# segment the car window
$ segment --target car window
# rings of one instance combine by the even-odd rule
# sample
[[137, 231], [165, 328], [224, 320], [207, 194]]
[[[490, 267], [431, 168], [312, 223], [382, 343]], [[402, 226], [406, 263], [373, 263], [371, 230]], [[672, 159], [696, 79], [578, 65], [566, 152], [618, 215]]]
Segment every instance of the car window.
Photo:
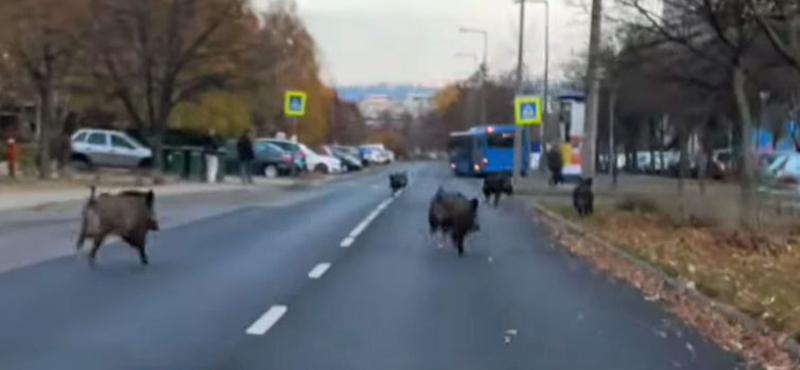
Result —
[[103, 146], [108, 145], [107, 140], [107, 135], [104, 133], [94, 132], [96, 133], [91, 133], [88, 137], [87, 141], [89, 144], [96, 145], [101, 145]]
[[265, 152], [270, 154], [274, 154], [282, 151], [283, 150], [279, 147], [271, 143], [265, 142], [258, 142], [254, 144], [254, 151], [259, 152]]
[[88, 134], [85, 132], [81, 132], [72, 140], [75, 142], [83, 142]]
[[132, 150], [136, 148], [127, 140], [117, 135], [111, 135], [111, 141], [112, 147], [117, 148]]

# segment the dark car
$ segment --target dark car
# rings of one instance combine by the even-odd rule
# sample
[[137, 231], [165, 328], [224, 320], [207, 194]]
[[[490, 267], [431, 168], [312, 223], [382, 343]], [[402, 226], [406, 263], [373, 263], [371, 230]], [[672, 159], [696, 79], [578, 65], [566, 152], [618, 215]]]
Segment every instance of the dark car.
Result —
[[257, 142], [263, 142], [271, 144], [276, 146], [288, 153], [292, 156], [294, 164], [294, 173], [298, 173], [305, 172], [307, 168], [305, 155], [298, 144], [294, 142], [286, 140], [278, 139], [258, 139]]
[[[255, 155], [252, 170], [256, 173], [261, 174], [268, 178], [273, 178], [282, 175], [287, 175], [292, 173], [293, 165], [293, 158], [291, 154], [277, 146], [267, 142], [259, 141], [253, 144]], [[226, 146], [226, 169], [227, 173], [238, 173], [239, 169], [239, 161], [235, 142], [228, 142]]]
[[321, 147], [319, 151], [320, 153], [337, 158], [341, 161], [343, 166], [349, 171], [357, 171], [363, 169], [363, 164], [360, 158], [351, 154], [346, 151], [333, 146], [326, 145]]

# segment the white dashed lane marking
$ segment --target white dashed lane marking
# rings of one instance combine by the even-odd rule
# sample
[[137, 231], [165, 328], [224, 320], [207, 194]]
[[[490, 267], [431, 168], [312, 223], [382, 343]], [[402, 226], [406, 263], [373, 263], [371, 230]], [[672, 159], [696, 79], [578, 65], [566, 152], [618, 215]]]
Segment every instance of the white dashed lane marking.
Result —
[[273, 327], [288, 310], [287, 306], [279, 305], [274, 305], [249, 327], [245, 330], [248, 335], [257, 335], [259, 336], [264, 334]]
[[348, 248], [352, 245], [355, 240], [355, 238], [347, 236], [340, 244], [340, 247], [344, 248]]
[[330, 268], [331, 264], [332, 263], [324, 262], [316, 265], [308, 274], [309, 278], [314, 279], [318, 279]]
[[349, 248], [354, 243], [356, 239], [381, 213], [383, 211], [398, 197], [402, 194], [402, 189], [392, 197], [385, 199], [360, 222], [356, 226], [340, 244], [340, 247], [345, 248]]

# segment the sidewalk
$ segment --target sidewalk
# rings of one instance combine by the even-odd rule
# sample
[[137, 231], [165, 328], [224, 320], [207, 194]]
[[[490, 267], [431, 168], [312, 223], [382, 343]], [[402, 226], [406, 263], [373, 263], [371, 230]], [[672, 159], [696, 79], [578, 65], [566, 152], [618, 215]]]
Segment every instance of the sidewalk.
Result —
[[[89, 196], [89, 185], [78, 182], [74, 183], [64, 182], [28, 183], [22, 182], [0, 184], [0, 211], [42, 207], [51, 204], [84, 200]], [[242, 185], [237, 177], [227, 177], [223, 183], [212, 184], [195, 182], [173, 182], [160, 185], [141, 186], [116, 184], [102, 184], [97, 186], [98, 194], [104, 192], [116, 192], [124, 190], [153, 190], [158, 196], [241, 190], [253, 188], [250, 186]], [[271, 179], [255, 178], [255, 187], [289, 187], [307, 181], [303, 179], [293, 178], [281, 178]]]
[[[674, 178], [639, 174], [619, 174], [617, 184], [613, 185], [611, 176], [604, 174], [599, 174], [594, 178], [593, 189], [597, 196], [614, 197], [629, 195], [668, 196], [678, 196], [678, 180]], [[516, 192], [523, 195], [536, 196], [570, 196], [577, 183], [571, 182], [553, 187], [548, 184], [548, 176], [542, 172], [536, 171], [521, 179], [517, 187]], [[706, 194], [713, 194], [718, 197], [721, 195], [725, 197], [738, 197], [740, 187], [735, 183], [723, 182], [709, 180], [705, 181]], [[700, 195], [700, 190], [697, 179], [684, 179], [684, 195]]]

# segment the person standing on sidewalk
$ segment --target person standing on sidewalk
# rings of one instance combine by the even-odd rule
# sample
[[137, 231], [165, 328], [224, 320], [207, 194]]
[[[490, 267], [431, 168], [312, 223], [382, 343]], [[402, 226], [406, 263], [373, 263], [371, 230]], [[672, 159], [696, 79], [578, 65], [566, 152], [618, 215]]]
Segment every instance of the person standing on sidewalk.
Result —
[[556, 143], [555, 144], [551, 143], [547, 152], [547, 162], [549, 169], [551, 173], [551, 177], [549, 182], [551, 186], [555, 186], [559, 184], [564, 182], [562, 172], [563, 166], [563, 162], [561, 154], [560, 146]]
[[206, 179], [208, 183], [215, 183], [218, 179], [220, 147], [220, 141], [216, 134], [215, 130], [211, 129], [209, 132], [208, 142], [205, 149], [206, 173]]
[[250, 138], [250, 131], [248, 130], [242, 134], [238, 141], [237, 146], [238, 156], [240, 164], [240, 175], [243, 184], [253, 184], [252, 175], [252, 163], [255, 157], [252, 141]]

